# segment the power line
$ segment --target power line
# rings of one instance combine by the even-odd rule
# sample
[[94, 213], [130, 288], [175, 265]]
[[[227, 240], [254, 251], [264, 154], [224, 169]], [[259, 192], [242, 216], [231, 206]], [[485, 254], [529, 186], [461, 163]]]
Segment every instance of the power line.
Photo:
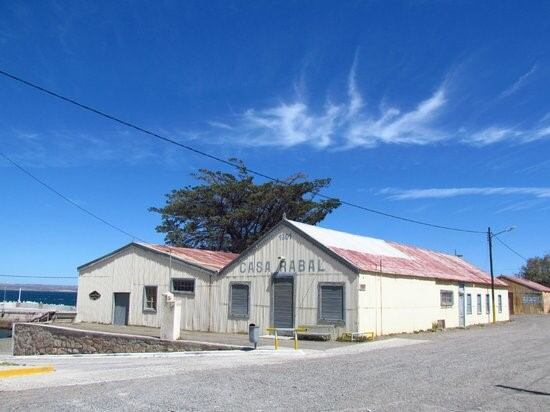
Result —
[[43, 279], [75, 279], [78, 277], [76, 276], [40, 276], [20, 275], [10, 275], [0, 274], [0, 277], [7, 278], [22, 278]]
[[509, 250], [515, 254], [519, 257], [526, 261], [528, 261], [528, 259], [515, 250], [504, 242], [498, 236], [494, 235], [493, 237], [500, 243]]
[[[128, 127], [170, 144], [172, 144], [201, 156], [211, 159], [237, 169], [242, 170], [243, 166], [179, 142], [170, 138], [151, 131], [135, 124], [112, 115], [62, 95], [0, 69], [0, 74], [34, 89], [76, 106], [80, 108]], [[316, 196], [330, 200], [338, 200], [341, 204], [371, 213], [407, 222], [434, 228], [460, 232], [479, 234], [483, 234], [486, 232], [436, 224], [404, 217], [359, 205], [354, 203], [334, 198], [317, 192]], [[245, 168], [245, 170], [255, 175], [280, 184], [288, 185], [289, 183], [257, 171], [253, 169]]]
[[145, 241], [121, 228], [113, 224], [89, 210], [83, 207], [66, 196], [53, 187], [37, 177], [30, 172], [12, 159], [5, 155], [4, 153], [0, 152], [0, 156], [2, 157], [22, 172], [47, 189], [53, 193], [73, 206], [79, 209], [83, 212], [113, 229], [133, 239], [136, 239], [146, 243]]

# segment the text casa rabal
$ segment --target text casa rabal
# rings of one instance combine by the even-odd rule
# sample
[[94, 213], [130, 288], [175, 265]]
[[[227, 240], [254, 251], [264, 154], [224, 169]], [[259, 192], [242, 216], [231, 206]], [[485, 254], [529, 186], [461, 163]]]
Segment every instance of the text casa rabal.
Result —
[[281, 260], [278, 264], [272, 265], [270, 261], [246, 261], [241, 263], [239, 267], [240, 273], [260, 273], [271, 272], [272, 270], [276, 272], [281, 272], [300, 273], [307, 272], [311, 273], [324, 272], [325, 270], [323, 263], [320, 259], [314, 260], [315, 259], [307, 260], [300, 259], [298, 260]]

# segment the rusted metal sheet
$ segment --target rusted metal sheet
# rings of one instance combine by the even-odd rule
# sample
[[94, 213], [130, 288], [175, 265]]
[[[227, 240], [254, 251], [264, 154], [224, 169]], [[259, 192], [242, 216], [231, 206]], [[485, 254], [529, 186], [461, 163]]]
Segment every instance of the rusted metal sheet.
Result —
[[550, 288], [547, 287], [538, 283], [522, 278], [510, 276], [503, 275], [498, 277], [501, 279], [505, 282], [507, 281], [516, 283], [531, 289], [542, 292], [550, 292]]
[[[480, 284], [490, 284], [491, 280], [488, 274], [458, 257], [424, 249], [383, 240], [323, 228], [292, 221], [286, 221], [297, 229], [305, 233], [319, 243], [328, 248], [355, 267], [360, 271], [375, 272], [382, 272], [388, 274], [392, 274]], [[504, 282], [495, 279], [495, 285], [506, 286]]]
[[[392, 242], [387, 242], [405, 254], [407, 258], [388, 257], [333, 247], [329, 248], [362, 271], [366, 271], [420, 277], [480, 284], [490, 284], [491, 281], [489, 275], [460, 258], [441, 253], [399, 244]], [[506, 286], [504, 282], [495, 278], [495, 285]]]
[[149, 244], [141, 243], [142, 246], [173, 256], [185, 261], [208, 269], [217, 270], [221, 269], [239, 256], [233, 253], [196, 249], [153, 244]]

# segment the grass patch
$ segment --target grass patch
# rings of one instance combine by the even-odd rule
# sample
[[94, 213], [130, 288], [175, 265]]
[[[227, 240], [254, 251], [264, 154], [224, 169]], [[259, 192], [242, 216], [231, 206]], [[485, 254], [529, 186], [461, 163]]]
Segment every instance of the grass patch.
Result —
[[0, 361], [0, 366], [26, 366], [23, 364], [19, 364], [11, 362], [4, 361]]

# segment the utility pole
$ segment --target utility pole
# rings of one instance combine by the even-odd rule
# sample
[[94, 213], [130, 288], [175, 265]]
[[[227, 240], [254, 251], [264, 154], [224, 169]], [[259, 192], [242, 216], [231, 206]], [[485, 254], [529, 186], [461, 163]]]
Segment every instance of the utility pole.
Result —
[[503, 233], [512, 231], [516, 227], [512, 226], [496, 233], [492, 233], [491, 227], [488, 227], [487, 233], [487, 237], [489, 249], [490, 271], [491, 279], [491, 283], [492, 311], [492, 315], [493, 323], [496, 323], [495, 299], [494, 282], [493, 260], [492, 249], [492, 243], [493, 237], [497, 236]]
[[489, 249], [490, 271], [491, 279], [492, 311], [492, 315], [493, 323], [496, 323], [495, 300], [494, 281], [493, 261], [492, 250], [492, 240], [493, 234], [490, 227], [488, 227], [487, 236]]

